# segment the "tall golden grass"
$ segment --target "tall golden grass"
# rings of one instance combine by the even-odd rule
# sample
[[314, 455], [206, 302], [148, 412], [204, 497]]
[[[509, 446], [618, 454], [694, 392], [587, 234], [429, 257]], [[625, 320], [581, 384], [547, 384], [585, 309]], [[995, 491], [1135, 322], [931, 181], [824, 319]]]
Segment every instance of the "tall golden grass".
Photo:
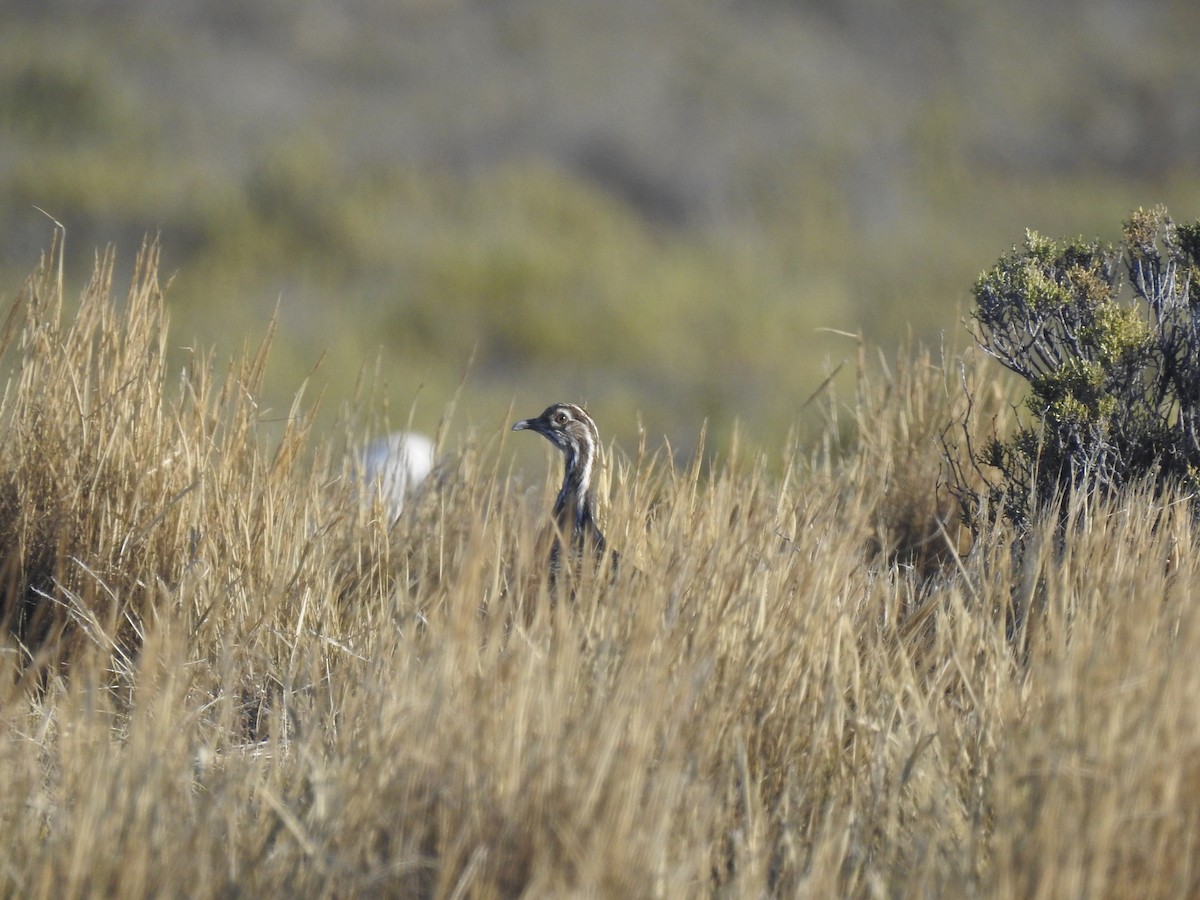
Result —
[[199, 352], [181, 374], [165, 368], [167, 325], [153, 247], [146, 248], [125, 302], [112, 297], [113, 256], [103, 256], [75, 314], [65, 315], [56, 247], [14, 301], [5, 338], [9, 364], [0, 429], [5, 638], [0, 696], [0, 892], [25, 896], [723, 896], [1193, 897], [1200, 888], [1200, 692], [1197, 537], [1189, 505], [1146, 495], [1074, 508], [1063, 541], [1048, 523], [1017, 558], [1004, 531], [984, 532], [965, 557], [938, 489], [941, 431], [985, 381], [924, 356], [863, 384], [850, 409], [860, 439], [842, 451], [739, 447], [710, 466], [675, 467], [666, 454], [609, 452], [606, 533], [641, 573], [615, 582], [583, 577], [570, 602], [551, 603], [538, 546], [554, 478], [526, 488], [507, 469], [503, 432], [469, 435], [394, 524], [353, 486], [343, 448], [356, 437], [353, 411], [343, 434], [315, 435], [304, 403], [281, 415], [257, 405], [268, 340], [225, 367]]

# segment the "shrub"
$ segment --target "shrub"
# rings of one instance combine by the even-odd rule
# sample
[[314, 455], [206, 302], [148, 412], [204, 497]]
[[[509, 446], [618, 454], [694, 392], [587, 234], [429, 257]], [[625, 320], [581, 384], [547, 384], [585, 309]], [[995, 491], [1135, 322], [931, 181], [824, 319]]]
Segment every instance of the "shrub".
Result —
[[1059, 242], [1032, 232], [974, 283], [974, 336], [980, 348], [1029, 384], [1024, 421], [1009, 438], [993, 437], [980, 448], [968, 447], [968, 463], [983, 480], [983, 488], [970, 487], [961, 465], [952, 476], [966, 520], [974, 525], [999, 516], [1026, 530], [1034, 509], [1081, 490], [1107, 495], [1136, 481], [1148, 480], [1157, 487], [1196, 487], [1200, 468], [1200, 224], [1176, 225], [1163, 207], [1135, 211], [1124, 225], [1123, 238], [1116, 246], [1084, 241]]

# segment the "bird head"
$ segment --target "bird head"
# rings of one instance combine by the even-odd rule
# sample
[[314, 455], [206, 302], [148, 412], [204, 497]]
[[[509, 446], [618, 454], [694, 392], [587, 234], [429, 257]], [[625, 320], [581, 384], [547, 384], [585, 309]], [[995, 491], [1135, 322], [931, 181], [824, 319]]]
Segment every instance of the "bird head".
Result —
[[518, 421], [512, 427], [512, 431], [531, 430], [544, 436], [571, 460], [584, 458], [591, 459], [598, 444], [598, 434], [595, 424], [585, 410], [573, 404], [558, 403], [550, 406], [538, 417]]

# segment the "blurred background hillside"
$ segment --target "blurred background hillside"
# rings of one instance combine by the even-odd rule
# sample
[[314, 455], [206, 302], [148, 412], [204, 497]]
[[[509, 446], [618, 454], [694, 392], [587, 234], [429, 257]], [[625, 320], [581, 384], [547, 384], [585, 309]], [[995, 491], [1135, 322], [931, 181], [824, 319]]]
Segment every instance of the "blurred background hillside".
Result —
[[115, 242], [127, 269], [144, 234], [160, 234], [165, 268], [178, 273], [168, 294], [174, 345], [233, 349], [260, 339], [277, 305], [280, 319], [269, 384], [282, 415], [298, 383], [325, 354], [314, 379], [330, 415], [377, 362], [393, 420], [401, 425], [416, 397], [415, 425], [430, 431], [475, 354], [461, 402], [464, 420], [492, 428], [558, 400], [587, 401], [607, 436], [631, 447], [640, 420], [653, 446], [663, 434], [687, 448], [706, 417], [720, 444], [736, 418], [750, 436], [775, 443], [813, 411], [800, 408], [833, 368], [857, 352], [849, 331], [889, 349], [911, 335], [960, 347], [971, 281], [1030, 228], [1054, 235], [1114, 237], [1131, 208], [1165, 202], [1179, 220], [1200, 218], [1200, 6], [1186, 0], [965, 3], [958, 0], [604, 0], [28, 0], [0, 4], [0, 291], [10, 298], [49, 241], [51, 224], [35, 205], [65, 224], [71, 278], [84, 278], [96, 247]]

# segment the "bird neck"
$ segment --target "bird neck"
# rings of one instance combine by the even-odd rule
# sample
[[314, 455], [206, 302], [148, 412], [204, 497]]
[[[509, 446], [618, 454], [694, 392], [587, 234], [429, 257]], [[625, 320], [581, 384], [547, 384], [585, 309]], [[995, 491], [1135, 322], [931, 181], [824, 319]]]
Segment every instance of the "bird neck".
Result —
[[565, 455], [564, 477], [554, 508], [554, 516], [561, 527], [576, 535], [589, 528], [595, 528], [592, 504], [589, 490], [593, 462], [590, 447], [584, 447], [581, 452], [569, 448]]

